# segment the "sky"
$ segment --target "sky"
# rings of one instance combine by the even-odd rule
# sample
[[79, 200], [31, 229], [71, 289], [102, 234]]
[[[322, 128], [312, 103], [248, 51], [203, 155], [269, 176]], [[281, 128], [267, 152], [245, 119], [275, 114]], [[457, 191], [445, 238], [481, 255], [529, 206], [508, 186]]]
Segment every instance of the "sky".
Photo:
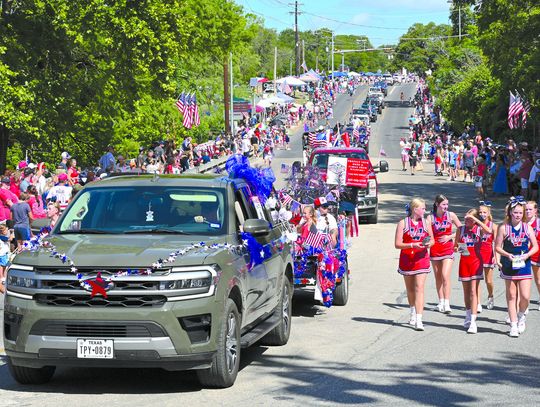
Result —
[[[447, 0], [317, 0], [301, 0], [299, 6], [300, 14], [298, 18], [299, 31], [314, 30], [325, 27], [333, 30], [337, 34], [343, 34], [366, 35], [375, 47], [385, 44], [397, 44], [400, 36], [404, 34], [412, 24], [419, 22], [425, 24], [431, 22], [438, 24], [449, 23], [449, 15], [450, 5]], [[294, 11], [294, 0], [233, 0], [238, 4], [244, 7], [244, 11], [254, 13], [265, 19], [265, 27], [281, 30], [294, 27], [294, 15], [288, 13]]]

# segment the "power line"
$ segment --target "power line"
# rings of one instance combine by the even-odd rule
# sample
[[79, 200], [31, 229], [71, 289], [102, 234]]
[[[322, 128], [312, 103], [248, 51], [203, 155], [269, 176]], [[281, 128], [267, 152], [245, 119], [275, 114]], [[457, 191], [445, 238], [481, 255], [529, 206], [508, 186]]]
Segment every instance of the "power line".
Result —
[[360, 24], [349, 22], [343, 21], [322, 16], [312, 13], [304, 11], [304, 13], [312, 16], [320, 18], [326, 20], [342, 24], [361, 27], [366, 28], [374, 28], [378, 29], [395, 30], [407, 30], [410, 28], [408, 27], [406, 28], [388, 27], [375, 26]]

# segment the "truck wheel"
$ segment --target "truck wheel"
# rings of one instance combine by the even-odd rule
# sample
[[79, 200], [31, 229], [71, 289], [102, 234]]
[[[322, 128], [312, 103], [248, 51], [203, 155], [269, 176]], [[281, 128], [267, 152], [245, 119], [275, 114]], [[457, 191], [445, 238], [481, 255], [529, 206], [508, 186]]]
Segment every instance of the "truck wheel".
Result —
[[8, 366], [9, 370], [12, 376], [18, 383], [23, 384], [28, 384], [35, 385], [44, 384], [50, 381], [50, 380], [54, 374], [56, 367], [54, 366], [47, 366], [40, 368], [33, 368], [22, 366], [13, 365], [10, 358], [7, 358]]
[[217, 351], [214, 357], [210, 368], [196, 371], [200, 383], [204, 386], [220, 388], [227, 388], [234, 384], [239, 369], [240, 355], [240, 328], [241, 320], [236, 305], [233, 300], [228, 298], [225, 307], [224, 318], [217, 334]]
[[292, 299], [293, 289], [290, 281], [284, 275], [281, 297], [275, 311], [275, 312], [280, 314], [280, 321], [278, 325], [264, 337], [262, 338], [260, 342], [265, 345], [280, 346], [284, 345], [288, 342], [291, 328], [292, 312]]
[[377, 210], [374, 215], [370, 216], [367, 218], [367, 222], [370, 224], [377, 224], [378, 220], [378, 210]]
[[340, 283], [336, 287], [334, 293], [334, 297], [333, 304], [339, 306], [343, 306], [347, 304], [349, 296], [349, 275], [348, 270], [342, 278]]

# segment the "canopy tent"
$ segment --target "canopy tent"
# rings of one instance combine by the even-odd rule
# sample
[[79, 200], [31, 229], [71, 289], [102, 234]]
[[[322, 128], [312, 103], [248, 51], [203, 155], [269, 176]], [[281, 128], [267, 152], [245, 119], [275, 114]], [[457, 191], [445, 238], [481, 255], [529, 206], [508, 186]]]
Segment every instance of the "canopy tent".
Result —
[[271, 96], [265, 99], [260, 100], [257, 104], [257, 106], [265, 108], [269, 107], [274, 104], [281, 104], [281, 105], [290, 103], [294, 101], [295, 99], [285, 94], [281, 93], [277, 93], [275, 96]]
[[[348, 76], [346, 72], [337, 71], [333, 73], [333, 77], [336, 78]], [[330, 79], [332, 76], [331, 72], [328, 76]]]
[[308, 85], [304, 81], [299, 79], [292, 76], [286, 76], [288, 77], [281, 78], [276, 81], [276, 83], [281, 84], [285, 82], [290, 86], [301, 86]]
[[362, 75], [356, 72], [352, 71], [350, 71], [349, 73], [348, 71], [348, 76], [351, 77], [358, 77], [362, 76]]
[[317, 76], [313, 75], [309, 73], [305, 73], [299, 77], [299, 79], [305, 82], [316, 82], [320, 81], [320, 78]]

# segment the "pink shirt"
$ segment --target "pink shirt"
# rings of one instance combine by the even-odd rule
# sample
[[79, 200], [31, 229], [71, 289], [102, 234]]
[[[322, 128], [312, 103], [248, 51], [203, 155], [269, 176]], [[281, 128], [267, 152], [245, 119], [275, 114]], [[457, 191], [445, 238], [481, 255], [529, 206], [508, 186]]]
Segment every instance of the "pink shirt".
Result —
[[11, 200], [13, 204], [18, 202], [18, 199], [16, 195], [8, 189], [0, 188], [0, 221], [7, 220], [11, 219], [11, 212], [9, 207], [6, 202], [7, 200]]

